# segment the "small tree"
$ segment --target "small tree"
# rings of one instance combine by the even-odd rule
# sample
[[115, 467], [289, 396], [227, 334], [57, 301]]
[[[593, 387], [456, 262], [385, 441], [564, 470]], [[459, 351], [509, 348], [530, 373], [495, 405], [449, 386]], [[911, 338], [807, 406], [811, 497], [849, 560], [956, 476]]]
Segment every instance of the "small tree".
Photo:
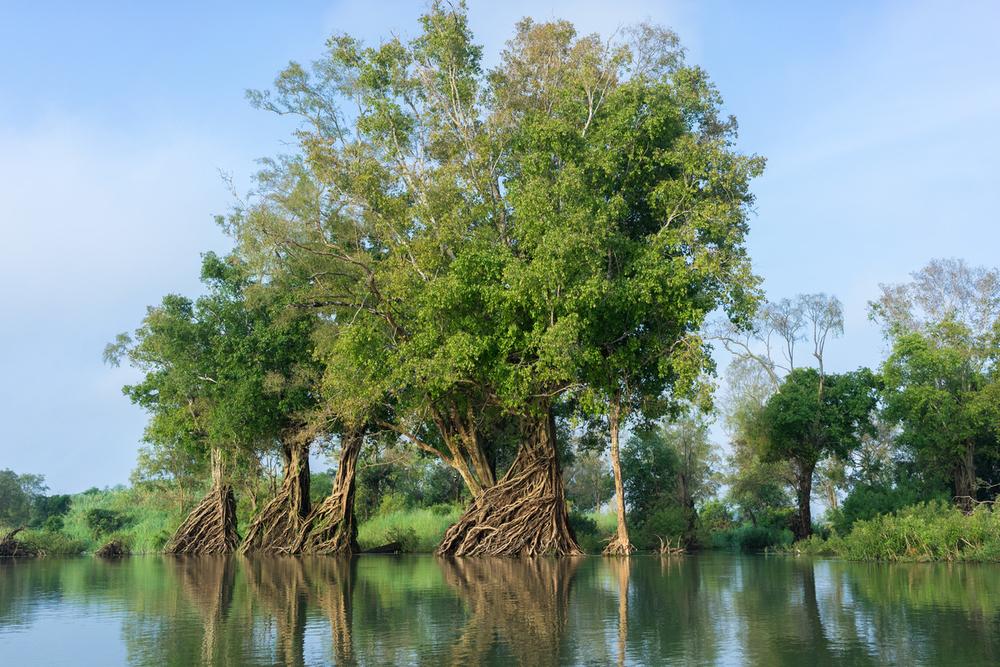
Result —
[[798, 513], [795, 533], [797, 538], [804, 539], [811, 534], [811, 502], [813, 478], [818, 462], [829, 456], [845, 458], [860, 445], [863, 436], [874, 432], [872, 417], [877, 401], [877, 387], [875, 377], [866, 369], [850, 373], [823, 375], [816, 368], [795, 369], [788, 374], [778, 391], [768, 401], [760, 418], [764, 436], [764, 461], [786, 461], [791, 463], [794, 476]]

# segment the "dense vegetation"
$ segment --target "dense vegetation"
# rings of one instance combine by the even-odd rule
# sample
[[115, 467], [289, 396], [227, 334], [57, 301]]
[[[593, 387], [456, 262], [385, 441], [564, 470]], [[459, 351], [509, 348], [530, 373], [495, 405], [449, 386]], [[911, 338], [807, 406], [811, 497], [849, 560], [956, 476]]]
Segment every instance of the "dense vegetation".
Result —
[[[1000, 385], [997, 369], [1000, 274], [952, 260], [934, 261], [903, 285], [884, 286], [870, 313], [883, 329], [890, 351], [880, 368], [829, 372], [826, 346], [845, 329], [840, 301], [824, 293], [766, 302], [745, 250], [752, 182], [764, 160], [736, 150], [736, 125], [704, 71], [687, 63], [675, 34], [658, 26], [638, 25], [606, 41], [561, 22], [520, 22], [494, 68], [485, 70], [462, 8], [434, 3], [415, 38], [367, 46], [348, 36], [332, 37], [325, 56], [308, 68], [294, 63], [279, 74], [272, 89], [248, 94], [255, 107], [300, 120], [291, 153], [265, 160], [253, 191], [219, 222], [234, 240], [230, 255], [203, 257], [201, 297], [167, 296], [106, 350], [109, 363], [129, 363], [144, 375], [124, 393], [150, 416], [131, 489], [49, 498], [39, 477], [0, 472], [0, 524], [35, 528], [27, 537], [57, 552], [118, 540], [133, 550], [178, 553], [353, 553], [385, 543], [451, 555], [624, 554], [663, 546], [765, 548], [793, 542], [862, 558], [992, 558], [990, 505], [1000, 487]], [[729, 352], [725, 390], [714, 396], [714, 349]], [[725, 452], [708, 435], [717, 415], [731, 438]], [[329, 475], [311, 471], [317, 455], [337, 459]], [[816, 499], [827, 509], [818, 527], [811, 513]]]

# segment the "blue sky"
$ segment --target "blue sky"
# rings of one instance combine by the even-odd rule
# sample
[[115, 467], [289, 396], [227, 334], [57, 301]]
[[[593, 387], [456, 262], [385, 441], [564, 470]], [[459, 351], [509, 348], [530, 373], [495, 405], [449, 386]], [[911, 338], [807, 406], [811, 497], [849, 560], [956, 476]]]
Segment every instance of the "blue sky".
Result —
[[[63, 492], [127, 482], [146, 417], [119, 393], [133, 372], [102, 365], [101, 351], [117, 332], [134, 328], [147, 307], [169, 292], [196, 293], [200, 252], [228, 247], [211, 220], [232, 202], [219, 171], [231, 174], [238, 189], [247, 190], [255, 159], [287, 149], [289, 124], [246, 105], [244, 89], [265, 87], [288, 61], [318, 58], [329, 33], [348, 32], [376, 42], [381, 35], [412, 35], [422, 2], [58, 2], [5, 0], [0, 13], [0, 468], [45, 474], [53, 491]], [[962, 257], [977, 265], [1000, 265], [999, 142], [995, 124], [1000, 115], [1000, 3], [776, 3], [640, 1], [493, 2], [470, 0], [470, 24], [493, 60], [519, 17], [571, 19], [582, 32], [604, 32], [647, 18], [676, 29], [694, 62], [707, 68], [739, 122], [741, 149], [768, 157], [767, 173], [754, 185], [758, 200], [749, 244], [755, 265], [773, 299], [816, 290], [837, 294], [846, 304], [846, 336], [828, 346], [828, 363], [835, 371], [879, 362], [883, 344], [864, 313], [880, 282], [898, 282], [933, 257]]]

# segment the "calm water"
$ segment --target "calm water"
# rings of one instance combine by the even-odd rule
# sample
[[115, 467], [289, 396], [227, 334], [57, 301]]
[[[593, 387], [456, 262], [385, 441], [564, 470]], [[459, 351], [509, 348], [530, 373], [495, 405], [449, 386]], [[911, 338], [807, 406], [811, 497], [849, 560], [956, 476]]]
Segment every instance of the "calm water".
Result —
[[524, 561], [483, 559], [441, 560], [430, 556], [245, 560], [241, 559], [135, 557], [112, 563], [89, 558], [0, 563], [0, 656], [4, 665], [189, 665], [209, 663], [233, 665], [408, 664], [430, 665], [523, 664], [838, 665], [992, 665], [1000, 663], [1000, 566], [888, 565], [800, 559], [708, 555], [669, 560], [646, 556], [625, 561], [599, 558]]

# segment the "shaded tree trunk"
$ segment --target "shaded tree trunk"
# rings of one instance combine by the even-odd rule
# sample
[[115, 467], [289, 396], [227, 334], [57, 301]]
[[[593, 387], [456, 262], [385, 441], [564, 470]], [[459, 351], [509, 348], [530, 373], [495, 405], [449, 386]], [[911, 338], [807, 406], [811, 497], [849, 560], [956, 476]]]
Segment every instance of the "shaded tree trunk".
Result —
[[812, 481], [815, 468], [815, 463], [810, 464], [801, 462], [796, 464], [797, 469], [796, 494], [798, 510], [795, 531], [796, 540], [808, 538], [812, 533], [811, 510]]
[[190, 513], [164, 548], [165, 553], [174, 554], [226, 554], [233, 553], [239, 545], [239, 536], [237, 532], [236, 505], [232, 486], [224, 482], [223, 460], [220, 451], [214, 448], [211, 453], [212, 488], [197, 506]]
[[296, 553], [341, 554], [348, 555], [360, 552], [357, 540], [357, 526], [354, 510], [354, 501], [356, 486], [356, 468], [363, 441], [363, 432], [355, 431], [343, 435], [336, 476], [330, 495], [311, 512], [301, 529], [292, 550]]
[[974, 457], [975, 453], [975, 444], [970, 442], [965, 444], [961, 459], [956, 466], [953, 472], [955, 500], [957, 506], [965, 512], [971, 512], [975, 505], [977, 489], [977, 482]]
[[447, 532], [437, 551], [438, 555], [491, 555], [498, 556], [583, 555], [570, 526], [557, 455], [554, 418], [550, 407], [545, 405], [540, 417], [525, 418], [521, 446], [511, 467], [500, 481], [482, 492], [460, 518]]
[[295, 549], [296, 543], [310, 510], [309, 488], [310, 484], [310, 476], [307, 444], [284, 445], [283, 452], [285, 462], [282, 483], [275, 496], [261, 510], [252, 521], [239, 551], [244, 554], [256, 552], [289, 553]]
[[624, 493], [619, 451], [621, 411], [620, 398], [616, 395], [609, 409], [610, 445], [610, 451], [617, 502], [617, 528], [615, 537], [608, 544], [604, 550], [604, 555], [628, 555], [636, 550], [630, 541], [626, 521]]

